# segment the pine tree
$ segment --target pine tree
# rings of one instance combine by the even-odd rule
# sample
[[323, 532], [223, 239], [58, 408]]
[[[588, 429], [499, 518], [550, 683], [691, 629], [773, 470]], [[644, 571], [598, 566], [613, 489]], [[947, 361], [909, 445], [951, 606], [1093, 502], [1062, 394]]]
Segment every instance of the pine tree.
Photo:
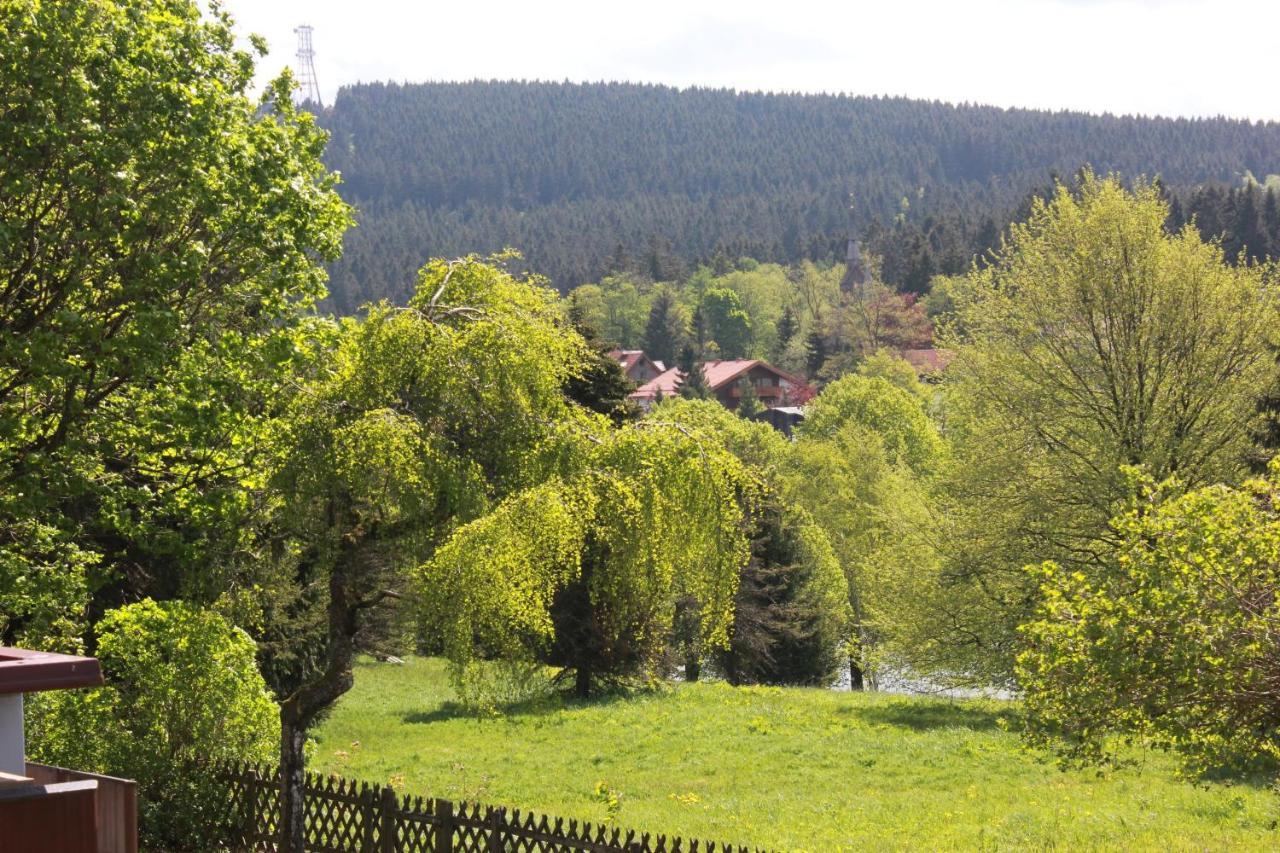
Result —
[[661, 287], [655, 291], [644, 335], [644, 349], [650, 358], [669, 364], [675, 360], [676, 355], [680, 352], [686, 338], [685, 325], [675, 296], [669, 288]]
[[789, 303], [784, 308], [783, 312], [776, 324], [777, 334], [777, 344], [775, 358], [779, 358], [785, 351], [799, 329], [799, 323]]
[[808, 335], [806, 341], [806, 367], [809, 379], [817, 376], [827, 358], [828, 353], [827, 340], [820, 330], [815, 328]]
[[679, 365], [682, 375], [682, 380], [679, 386], [679, 393], [681, 397], [688, 399], [708, 399], [712, 398], [712, 392], [706, 381], [702, 362], [691, 345], [686, 345], [681, 351]]

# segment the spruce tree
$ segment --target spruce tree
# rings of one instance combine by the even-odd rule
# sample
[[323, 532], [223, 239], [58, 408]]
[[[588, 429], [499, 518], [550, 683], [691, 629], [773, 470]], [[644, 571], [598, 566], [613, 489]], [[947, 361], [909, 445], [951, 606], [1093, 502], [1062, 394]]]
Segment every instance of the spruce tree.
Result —
[[643, 344], [646, 354], [652, 359], [659, 360], [669, 365], [681, 351], [686, 337], [685, 327], [676, 298], [669, 288], [661, 287], [655, 291], [645, 331]]
[[816, 377], [826, 360], [828, 354], [828, 350], [826, 338], [819, 329], [815, 328], [808, 335], [806, 341], [806, 367], [809, 379]]
[[777, 353], [781, 355], [799, 330], [799, 323], [790, 305], [786, 305], [776, 325], [777, 333]]
[[706, 381], [702, 362], [691, 345], [686, 345], [681, 351], [679, 365], [682, 375], [682, 380], [679, 386], [679, 393], [681, 397], [688, 399], [708, 399], [712, 397], [712, 392]]

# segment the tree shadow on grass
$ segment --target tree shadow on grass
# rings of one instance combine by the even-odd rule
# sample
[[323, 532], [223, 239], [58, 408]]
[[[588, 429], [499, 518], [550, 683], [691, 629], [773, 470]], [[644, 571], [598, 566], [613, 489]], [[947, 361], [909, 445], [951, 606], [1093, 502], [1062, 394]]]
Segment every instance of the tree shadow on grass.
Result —
[[951, 728], [960, 728], [976, 731], [1017, 730], [1019, 726], [1016, 712], [1012, 709], [996, 709], [945, 700], [914, 699], [909, 701], [897, 700], [884, 703], [848, 707], [844, 712], [858, 717], [869, 723], [894, 726], [920, 732]]
[[426, 724], [458, 719], [488, 720], [519, 717], [547, 716], [568, 710], [607, 706], [635, 696], [641, 691], [617, 689], [585, 699], [558, 691], [519, 701], [497, 705], [491, 709], [479, 709], [449, 699], [430, 711], [418, 711], [406, 713], [402, 717], [403, 722], [411, 724]]

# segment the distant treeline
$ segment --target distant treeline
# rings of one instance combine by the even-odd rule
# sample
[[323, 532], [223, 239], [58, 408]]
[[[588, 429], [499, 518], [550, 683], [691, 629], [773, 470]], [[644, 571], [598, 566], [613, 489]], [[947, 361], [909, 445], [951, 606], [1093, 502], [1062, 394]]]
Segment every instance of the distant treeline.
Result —
[[359, 209], [359, 228], [348, 234], [344, 259], [332, 267], [332, 307], [347, 313], [370, 299], [407, 296], [414, 272], [426, 258], [519, 247], [530, 266], [564, 290], [622, 268], [641, 269], [660, 279], [676, 278], [699, 262], [744, 256], [779, 262], [841, 260], [850, 218], [883, 261], [886, 283], [921, 293], [933, 273], [956, 273], [997, 241], [1004, 225], [1026, 211], [1028, 197], [1088, 163], [1098, 172], [1157, 176], [1177, 197], [1176, 216], [1198, 214], [1205, 231], [1268, 252], [1280, 244], [1274, 205], [1262, 188], [1240, 193], [1246, 175], [1272, 173], [1280, 162], [1280, 125], [1227, 119], [1153, 119], [996, 108], [894, 98], [751, 93], [632, 84], [474, 82], [403, 85], [365, 84], [344, 88], [319, 121], [333, 134], [325, 159], [343, 174], [342, 194]]

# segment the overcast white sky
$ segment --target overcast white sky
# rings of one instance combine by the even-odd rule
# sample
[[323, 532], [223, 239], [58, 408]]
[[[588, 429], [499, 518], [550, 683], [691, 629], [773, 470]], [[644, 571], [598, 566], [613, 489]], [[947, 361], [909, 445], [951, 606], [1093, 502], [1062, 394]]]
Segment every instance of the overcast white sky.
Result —
[[376, 80], [408, 81], [485, 79], [622, 80], [769, 90], [904, 95], [957, 102], [1163, 115], [1219, 115], [1280, 120], [1277, 62], [1280, 57], [1280, 0], [842, 0], [643, 0], [639, 2], [547, 0], [223, 0], [243, 31], [265, 35], [273, 50], [260, 70], [272, 73], [294, 62], [296, 24], [313, 25], [317, 74], [327, 104], [340, 84]]

